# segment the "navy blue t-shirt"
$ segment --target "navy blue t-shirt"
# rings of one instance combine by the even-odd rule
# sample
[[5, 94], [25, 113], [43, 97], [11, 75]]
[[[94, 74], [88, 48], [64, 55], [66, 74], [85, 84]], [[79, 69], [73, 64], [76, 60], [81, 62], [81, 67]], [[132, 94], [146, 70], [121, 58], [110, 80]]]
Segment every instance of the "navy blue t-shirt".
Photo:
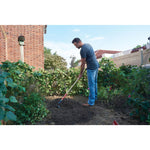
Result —
[[92, 70], [96, 69], [100, 67], [95, 55], [94, 51], [91, 45], [89, 44], [85, 44], [81, 47], [80, 56], [81, 54], [81, 58], [86, 58], [87, 65], [87, 69], [91, 69]]

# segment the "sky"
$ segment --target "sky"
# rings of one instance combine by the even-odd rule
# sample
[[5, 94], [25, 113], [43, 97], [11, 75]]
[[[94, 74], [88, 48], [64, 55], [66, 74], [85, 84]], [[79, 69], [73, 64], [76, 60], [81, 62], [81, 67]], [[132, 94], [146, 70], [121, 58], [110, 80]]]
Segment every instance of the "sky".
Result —
[[73, 38], [78, 37], [82, 40], [83, 43], [87, 43], [91, 44], [94, 50], [94, 51], [99, 49], [108, 50], [115, 50], [122, 51], [131, 49], [137, 46], [137, 45], [141, 45], [146, 44], [148, 40], [147, 39], [150, 35], [150, 25], [48, 25], [47, 28], [47, 32], [44, 36], [44, 46], [48, 48], [52, 49], [52, 53], [57, 52], [57, 54], [61, 56], [66, 59], [68, 65], [67, 65], [69, 68], [71, 59], [70, 56], [74, 56], [77, 58], [75, 59], [80, 59], [80, 50], [75, 47], [72, 43]]

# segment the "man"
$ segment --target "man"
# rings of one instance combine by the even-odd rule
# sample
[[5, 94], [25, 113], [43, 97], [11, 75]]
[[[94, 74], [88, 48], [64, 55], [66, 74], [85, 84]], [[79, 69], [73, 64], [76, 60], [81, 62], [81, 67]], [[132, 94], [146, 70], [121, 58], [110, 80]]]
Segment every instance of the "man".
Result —
[[79, 49], [81, 48], [80, 54], [81, 56], [81, 69], [80, 71], [79, 78], [81, 78], [85, 67], [85, 63], [87, 63], [87, 67], [86, 71], [87, 69], [88, 84], [90, 93], [89, 96], [88, 103], [82, 105], [85, 106], [93, 106], [95, 104], [95, 100], [97, 100], [97, 84], [98, 68], [100, 67], [95, 55], [94, 51], [91, 45], [90, 44], [82, 43], [82, 41], [78, 38], [74, 38], [72, 42], [75, 46], [75, 47]]

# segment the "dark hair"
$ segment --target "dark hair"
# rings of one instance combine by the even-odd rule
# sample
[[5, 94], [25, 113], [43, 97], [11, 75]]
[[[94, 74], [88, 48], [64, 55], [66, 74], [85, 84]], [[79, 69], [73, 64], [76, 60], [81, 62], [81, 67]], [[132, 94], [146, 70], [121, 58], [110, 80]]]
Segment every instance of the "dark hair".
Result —
[[80, 38], [74, 38], [72, 41], [73, 44], [75, 42], [78, 43], [81, 41]]

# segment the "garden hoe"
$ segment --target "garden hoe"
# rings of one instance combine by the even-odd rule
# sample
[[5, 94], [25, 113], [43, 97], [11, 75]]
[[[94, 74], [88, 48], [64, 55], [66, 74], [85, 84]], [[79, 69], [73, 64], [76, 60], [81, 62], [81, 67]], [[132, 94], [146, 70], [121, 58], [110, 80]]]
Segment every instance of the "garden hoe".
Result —
[[[76, 81], [74, 83], [66, 93], [61, 99], [58, 103], [58, 106], [56, 107], [60, 108], [60, 104], [63, 100], [68, 94], [77, 82], [80, 78], [78, 77]], [[82, 74], [83, 75], [86, 69], [85, 68]]]

